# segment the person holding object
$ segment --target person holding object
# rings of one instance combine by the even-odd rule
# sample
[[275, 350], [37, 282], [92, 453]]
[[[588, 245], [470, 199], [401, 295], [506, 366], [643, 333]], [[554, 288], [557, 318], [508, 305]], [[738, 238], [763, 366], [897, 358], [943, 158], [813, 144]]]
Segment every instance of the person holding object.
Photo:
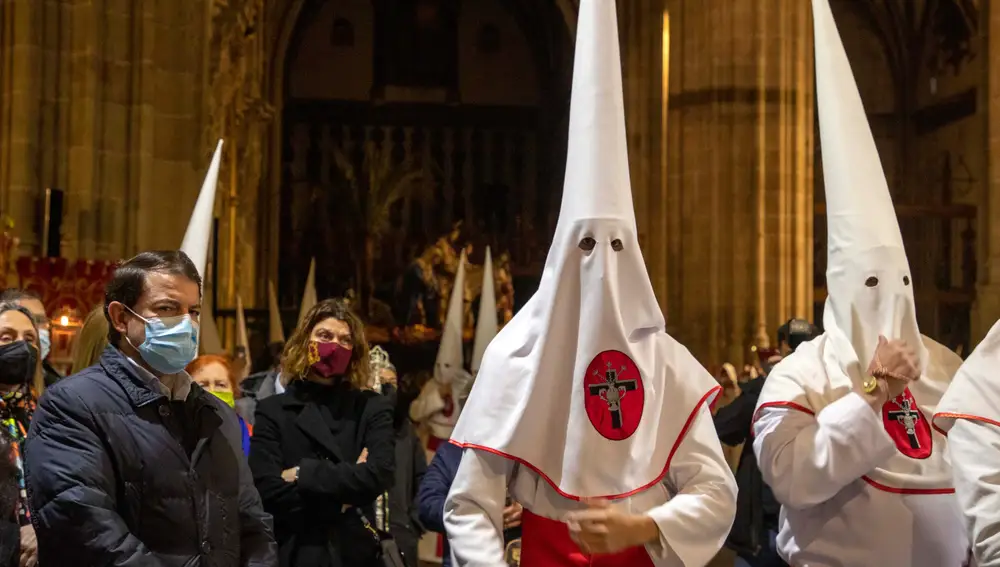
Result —
[[1000, 322], [998, 322], [964, 363], [941, 401], [933, 418], [934, 426], [946, 434], [957, 497], [964, 515], [966, 529], [971, 541], [972, 554], [977, 567], [1000, 567], [1000, 482], [996, 474], [1000, 467], [1000, 383], [997, 372], [1000, 365]]
[[393, 427], [393, 406], [387, 397], [369, 389], [371, 369], [363, 325], [344, 300], [327, 299], [313, 306], [285, 345], [281, 373], [290, 379], [286, 392], [258, 401], [249, 462], [266, 511], [273, 514], [281, 567], [372, 567], [377, 565], [380, 541], [371, 524], [375, 523], [374, 501], [394, 485], [395, 433]]
[[933, 430], [928, 422], [961, 362], [952, 351], [919, 334], [909, 265], [880, 160], [828, 0], [813, 0], [817, 95], [825, 183], [828, 232], [827, 297], [824, 314], [824, 334], [800, 346], [772, 369], [761, 391], [753, 421], [754, 449], [762, 476], [781, 505], [777, 543], [780, 556], [791, 565], [839, 565], [847, 567], [959, 567], [966, 560], [968, 547], [954, 493], [944, 436]]
[[596, 565], [604, 567], [705, 566], [718, 552], [733, 521], [736, 484], [723, 456], [708, 407], [721, 390], [710, 375], [683, 346], [665, 332], [665, 320], [654, 295], [639, 246], [628, 169], [616, 5], [612, 0], [581, 0], [579, 8], [566, 176], [560, 215], [538, 291], [487, 347], [474, 385], [450, 441], [466, 448], [443, 510], [454, 566], [506, 567], [502, 520], [508, 494], [522, 505], [521, 565], [532, 567], [561, 567]]

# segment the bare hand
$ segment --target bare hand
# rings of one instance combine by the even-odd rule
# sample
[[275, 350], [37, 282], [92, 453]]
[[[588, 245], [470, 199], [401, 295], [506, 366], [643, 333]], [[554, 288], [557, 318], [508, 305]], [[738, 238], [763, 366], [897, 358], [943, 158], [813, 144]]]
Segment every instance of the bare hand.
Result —
[[588, 509], [567, 514], [565, 521], [569, 528], [570, 535], [581, 551], [588, 555], [617, 553], [630, 548], [656, 541], [659, 536], [658, 529], [652, 519], [646, 516], [635, 516], [619, 512], [612, 508], [607, 500], [587, 500]]
[[30, 525], [20, 527], [20, 552], [19, 567], [35, 567], [37, 564], [37, 541], [34, 529]]
[[289, 483], [293, 483], [297, 481], [298, 467], [294, 467], [289, 469], [284, 470], [281, 475], [283, 480]]
[[909, 384], [919, 379], [920, 373], [916, 352], [903, 340], [887, 340], [884, 336], [880, 336], [878, 345], [868, 368], [869, 375], [878, 379], [880, 392], [884, 395], [886, 401], [902, 394]]
[[504, 529], [514, 528], [515, 527], [520, 526], [523, 508], [519, 503], [515, 502], [503, 510]]
[[364, 448], [359, 457], [356, 464], [362, 464], [367, 462], [368, 452], [367, 448]]

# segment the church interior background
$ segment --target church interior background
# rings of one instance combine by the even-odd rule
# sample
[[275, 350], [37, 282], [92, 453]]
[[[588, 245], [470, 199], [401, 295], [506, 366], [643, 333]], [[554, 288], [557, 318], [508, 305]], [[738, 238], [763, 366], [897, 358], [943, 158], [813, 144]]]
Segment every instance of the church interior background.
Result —
[[[354, 293], [380, 328], [435, 327], [440, 319], [430, 299], [412, 309], [428, 278], [447, 278], [459, 250], [468, 246], [473, 271], [489, 245], [498, 261], [500, 293], [516, 310], [535, 287], [556, 219], [563, 175], [577, 0], [6, 0], [0, 8], [0, 208], [5, 224], [3, 259], [11, 281], [45, 286], [57, 322], [69, 330], [101, 296], [101, 284], [114, 262], [146, 248], [177, 248], [217, 138], [226, 139], [210, 273], [215, 316], [227, 344], [233, 342], [236, 297], [246, 305], [254, 350], [267, 342], [267, 283], [274, 282], [286, 322], [293, 322], [313, 258], [319, 297]], [[824, 297], [825, 227], [813, 81], [812, 32], [808, 1], [800, 0], [618, 0], [632, 185], [644, 258], [671, 332], [705, 364], [742, 360], [792, 315], [819, 319]], [[1000, 156], [1000, 41], [1000, 11], [979, 0], [832, 0], [880, 152], [910, 256], [922, 331], [967, 353], [1000, 314], [1000, 171], [991, 158]]]

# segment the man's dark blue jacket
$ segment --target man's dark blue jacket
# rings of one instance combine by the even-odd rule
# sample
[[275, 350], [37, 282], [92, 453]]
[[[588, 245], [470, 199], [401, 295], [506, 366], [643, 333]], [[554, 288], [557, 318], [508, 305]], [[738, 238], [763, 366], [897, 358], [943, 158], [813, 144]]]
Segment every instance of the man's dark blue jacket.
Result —
[[[419, 519], [422, 525], [429, 530], [446, 535], [443, 519], [444, 506], [446, 498], [457, 473], [464, 449], [450, 443], [443, 443], [438, 448], [420, 485], [418, 495], [418, 507]], [[443, 567], [451, 567], [450, 549], [445, 536], [443, 554]]]

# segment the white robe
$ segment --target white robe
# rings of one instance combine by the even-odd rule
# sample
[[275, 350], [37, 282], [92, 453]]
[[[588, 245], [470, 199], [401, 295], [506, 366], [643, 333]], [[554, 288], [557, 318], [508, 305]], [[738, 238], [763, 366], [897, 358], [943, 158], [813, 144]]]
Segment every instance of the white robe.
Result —
[[997, 323], [962, 366], [938, 407], [938, 412], [934, 417], [935, 426], [947, 434], [956, 494], [961, 505], [976, 562], [981, 567], [1000, 567], [1000, 374], [997, 369], [1000, 359], [1000, 323]]
[[[830, 385], [826, 391], [814, 391], [782, 405], [760, 405], [753, 427], [754, 447], [762, 476], [782, 505], [777, 543], [781, 557], [797, 567], [961, 567], [968, 557], [968, 539], [964, 531], [957, 499], [950, 489], [942, 489], [940, 494], [905, 494], [906, 488], [890, 488], [883, 484], [891, 479], [907, 484], [905, 473], [897, 477], [875, 470], [898, 456], [896, 444], [886, 432], [881, 418], [858, 393], [835, 394], [836, 388]], [[825, 338], [807, 344], [771, 372], [789, 371], [815, 380], [827, 374], [820, 356]], [[933, 430], [933, 453], [926, 461], [945, 458], [946, 438]], [[779, 385], [769, 377], [760, 400], [776, 397], [768, 389]], [[924, 417], [933, 413], [922, 407]], [[824, 395], [835, 400], [823, 401]]]
[[957, 419], [948, 434], [949, 452], [952, 462], [956, 493], [965, 516], [967, 531], [972, 537], [972, 549], [977, 567], [1000, 567], [1000, 424], [977, 420]]
[[[717, 553], [725, 541], [734, 518], [736, 502], [736, 483], [723, 455], [708, 407], [703, 407], [671, 460], [670, 468], [662, 483], [630, 497], [615, 501], [613, 505], [628, 513], [649, 515], [656, 521], [661, 535], [660, 544], [646, 547], [655, 567], [698, 567], [706, 565]], [[560, 520], [569, 512], [583, 508], [582, 503], [562, 497], [533, 471], [523, 466], [515, 467], [514, 462], [502, 456], [470, 448], [465, 453], [445, 505], [444, 518], [455, 566], [505, 567], [502, 512], [505, 507], [508, 482], [512, 498], [538, 516]]]

